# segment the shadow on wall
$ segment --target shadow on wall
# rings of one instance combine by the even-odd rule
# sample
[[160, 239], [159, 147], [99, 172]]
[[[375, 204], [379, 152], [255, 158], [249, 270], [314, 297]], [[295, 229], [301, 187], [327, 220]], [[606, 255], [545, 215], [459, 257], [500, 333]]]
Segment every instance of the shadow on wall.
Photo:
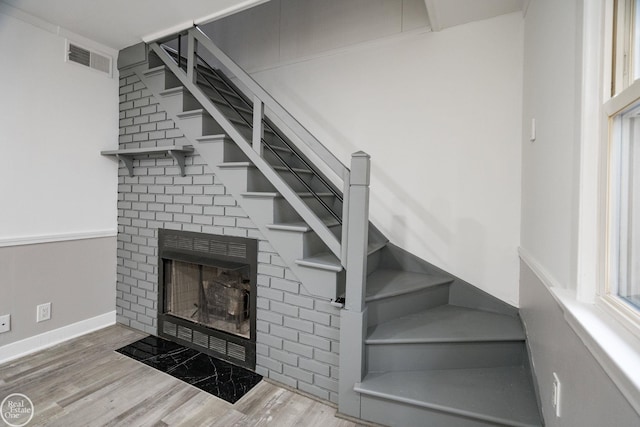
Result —
[[[440, 217], [451, 218], [450, 201], [442, 199], [434, 200], [428, 206], [433, 207], [433, 211], [427, 210], [424, 201], [419, 202], [415, 195], [405, 190], [406, 186], [396, 180], [383, 169], [377, 166], [375, 157], [372, 157], [372, 185], [371, 198], [372, 212], [380, 213], [372, 218], [372, 222], [395, 243], [403, 247], [408, 240], [412, 241], [414, 246], [419, 246], [421, 256], [443, 268], [448, 267], [442, 252], [437, 248], [449, 247], [453, 244], [455, 233], [435, 216], [432, 211], [445, 212]], [[362, 149], [356, 145], [314, 106], [322, 104], [301, 96], [295, 89], [281, 80], [286, 76], [276, 76], [272, 75], [268, 91], [279, 94], [278, 98], [286, 101], [283, 105], [302, 123], [345, 164], [349, 165], [351, 154]], [[391, 194], [402, 203], [390, 204], [384, 195]], [[381, 218], [389, 218], [390, 226], [381, 227]], [[436, 245], [428, 236], [435, 236], [438, 241]], [[311, 129], [321, 129], [322, 135], [315, 131]], [[313, 123], [313, 126], [308, 126], [304, 123]], [[412, 213], [410, 217], [403, 213]], [[259, 79], [259, 75], [253, 77]], [[307, 119], [313, 116], [313, 120]], [[480, 244], [475, 247], [484, 246]], [[417, 239], [416, 234], [420, 235]]]

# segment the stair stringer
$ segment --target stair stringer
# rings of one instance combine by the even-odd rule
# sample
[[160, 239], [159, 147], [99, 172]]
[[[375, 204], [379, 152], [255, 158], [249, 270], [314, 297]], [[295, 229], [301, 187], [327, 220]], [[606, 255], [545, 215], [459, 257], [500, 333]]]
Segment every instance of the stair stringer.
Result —
[[[225, 133], [218, 138], [205, 138], [190, 126], [184, 126], [178, 112], [169, 105], [165, 105], [161, 92], [170, 88], [154, 85], [144, 73], [149, 71], [146, 65], [136, 66], [132, 71], [136, 74], [166, 111], [168, 115], [182, 131], [188, 141], [202, 157], [213, 172], [224, 183], [230, 179], [230, 172], [218, 166], [224, 162], [223, 145], [225, 138], [230, 139], [229, 134], [234, 134], [239, 141], [233, 140], [245, 153], [251, 162], [257, 165], [261, 164], [263, 169], [270, 169], [272, 176], [270, 180], [279, 181], [276, 189], [281, 189], [286, 186], [285, 190], [297, 197], [293, 191], [277, 174], [250, 146], [233, 127], [224, 117], [221, 112], [216, 121], [220, 128]], [[342, 287], [343, 273], [316, 269], [299, 265], [295, 261], [291, 256], [282, 256], [281, 252], [286, 253], [290, 251], [289, 245], [267, 227], [268, 223], [263, 216], [265, 212], [273, 211], [273, 207], [248, 202], [247, 198], [235, 191], [231, 194], [266, 239], [281, 256], [284, 261], [309, 294], [330, 300], [336, 299]], [[216, 109], [203, 93], [194, 93], [193, 87], [187, 91], [201, 104], [208, 104], [208, 108]], [[165, 69], [165, 72], [180, 79], [182, 83], [186, 83], [184, 77]], [[298, 198], [299, 204], [305, 203]], [[229, 190], [235, 187], [230, 185]]]

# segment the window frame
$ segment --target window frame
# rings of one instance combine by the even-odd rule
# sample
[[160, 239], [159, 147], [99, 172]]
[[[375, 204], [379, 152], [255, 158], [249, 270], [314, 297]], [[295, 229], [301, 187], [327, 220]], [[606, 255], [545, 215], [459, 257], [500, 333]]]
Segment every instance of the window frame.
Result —
[[617, 294], [617, 283], [612, 283], [618, 279], [620, 226], [618, 210], [619, 203], [613, 175], [615, 143], [617, 129], [616, 118], [632, 107], [640, 105], [640, 77], [634, 81], [634, 60], [640, 60], [631, 56], [633, 46], [635, 5], [638, 0], [606, 0], [604, 4], [603, 71], [602, 86], [609, 89], [604, 90], [602, 100], [600, 156], [599, 163], [600, 169], [598, 191], [599, 207], [598, 235], [596, 241], [599, 247], [597, 282], [597, 294], [594, 302], [610, 314], [637, 337], [640, 337], [640, 310], [633, 307]]

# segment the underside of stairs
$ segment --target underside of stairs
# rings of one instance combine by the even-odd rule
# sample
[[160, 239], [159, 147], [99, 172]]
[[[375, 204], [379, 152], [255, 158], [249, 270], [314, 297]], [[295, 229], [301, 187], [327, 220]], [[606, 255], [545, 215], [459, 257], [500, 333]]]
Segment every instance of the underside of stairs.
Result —
[[[530, 426], [542, 425], [530, 373], [523, 329], [516, 309], [392, 245], [373, 225], [366, 221], [367, 236], [363, 245], [365, 286], [362, 334], [342, 323], [342, 328], [356, 331], [343, 334], [341, 339], [352, 339], [361, 348], [363, 357], [358, 379], [350, 384], [340, 405], [339, 412], [381, 424], [395, 426], [460, 426], [493, 425]], [[343, 210], [347, 196], [304, 154], [291, 137], [273, 122], [288, 122], [281, 117], [261, 117], [261, 125], [256, 129], [255, 98], [241, 90], [223, 71], [207, 66], [200, 60], [190, 73], [178, 52], [156, 44], [151, 46], [147, 63], [135, 66], [134, 70], [181, 130], [194, 150], [201, 156], [310, 294], [340, 303], [347, 297], [344, 241], [346, 221]], [[349, 356], [341, 354], [341, 382], [346, 369]], [[260, 132], [258, 146], [254, 143], [256, 130]], [[349, 346], [341, 342], [341, 348], [344, 353]]]

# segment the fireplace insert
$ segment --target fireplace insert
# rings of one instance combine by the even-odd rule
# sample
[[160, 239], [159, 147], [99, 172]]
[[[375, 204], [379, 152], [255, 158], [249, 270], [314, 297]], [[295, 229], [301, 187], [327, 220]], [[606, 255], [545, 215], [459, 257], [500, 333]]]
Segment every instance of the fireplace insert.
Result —
[[255, 331], [257, 260], [257, 241], [253, 239], [172, 230], [159, 229], [159, 273], [158, 334], [162, 337], [251, 369], [255, 369]]

